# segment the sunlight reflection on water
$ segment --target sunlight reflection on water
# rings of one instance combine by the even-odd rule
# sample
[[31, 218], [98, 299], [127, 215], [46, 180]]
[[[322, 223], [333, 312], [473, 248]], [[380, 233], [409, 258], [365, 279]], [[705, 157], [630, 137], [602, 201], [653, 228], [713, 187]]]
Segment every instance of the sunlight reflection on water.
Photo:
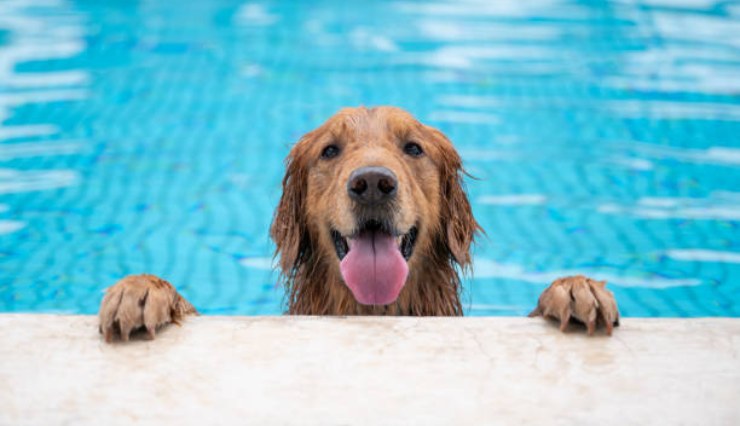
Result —
[[342, 106], [395, 104], [442, 130], [454, 140], [472, 176], [467, 186], [476, 216], [488, 233], [475, 250], [476, 272], [466, 279], [466, 312], [475, 315], [521, 315], [529, 311], [545, 283], [560, 274], [582, 272], [610, 281], [626, 316], [737, 316], [740, 279], [740, 101], [740, 6], [728, 2], [655, 0], [574, 3], [557, 0], [345, 3], [325, 0], [309, 4], [273, 1], [238, 3], [223, 1], [183, 3], [176, 8], [164, 1], [94, 4], [52, 0], [36, 1], [0, 1], [0, 306], [0, 311], [96, 312], [101, 290], [124, 274], [146, 271], [168, 277], [205, 313], [272, 314], [282, 311], [267, 231], [278, 194], [284, 156], [291, 144]]

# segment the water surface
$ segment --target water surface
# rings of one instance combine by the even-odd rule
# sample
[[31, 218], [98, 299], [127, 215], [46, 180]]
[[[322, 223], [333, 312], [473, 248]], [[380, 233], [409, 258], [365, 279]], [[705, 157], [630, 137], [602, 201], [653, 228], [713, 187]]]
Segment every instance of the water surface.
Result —
[[103, 289], [125, 274], [144, 272], [159, 274], [174, 283], [202, 312], [216, 314], [276, 314], [282, 312], [282, 291], [271, 268], [272, 245], [266, 232], [279, 195], [284, 157], [292, 143], [343, 106], [394, 104], [444, 131], [457, 145], [469, 172], [479, 179], [466, 182], [475, 213], [488, 234], [475, 249], [475, 273], [466, 279], [465, 308], [470, 315], [523, 315], [532, 308], [539, 293], [553, 277], [578, 272], [608, 280], [626, 316], [739, 316], [740, 310], [740, 6], [737, 2], [656, 0], [605, 2], [551, 1], [347, 2], [125, 1], [5, 0], [0, 7], [0, 311], [95, 313]]

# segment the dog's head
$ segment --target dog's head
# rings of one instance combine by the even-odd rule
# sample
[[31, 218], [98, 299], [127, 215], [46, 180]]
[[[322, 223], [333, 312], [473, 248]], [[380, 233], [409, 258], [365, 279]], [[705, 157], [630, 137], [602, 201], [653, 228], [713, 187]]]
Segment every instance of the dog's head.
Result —
[[342, 110], [317, 129], [305, 135], [289, 153], [281, 198], [270, 233], [277, 246], [282, 271], [289, 281], [309, 265], [340, 275], [357, 302], [364, 305], [386, 305], [394, 302], [409, 278], [422, 273], [422, 269], [443, 263], [447, 268], [456, 263], [464, 267], [470, 263], [469, 249], [479, 227], [473, 216], [462, 185], [461, 160], [451, 143], [441, 132], [423, 124], [401, 109], [390, 107], [368, 109], [361, 107]]

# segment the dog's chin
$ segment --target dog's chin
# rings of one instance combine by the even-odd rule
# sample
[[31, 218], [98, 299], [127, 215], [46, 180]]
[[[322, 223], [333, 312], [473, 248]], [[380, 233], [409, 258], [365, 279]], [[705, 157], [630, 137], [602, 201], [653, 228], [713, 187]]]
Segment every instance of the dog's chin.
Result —
[[372, 220], [365, 223], [357, 230], [350, 235], [345, 235], [335, 230], [331, 231], [336, 253], [339, 259], [342, 277], [358, 303], [365, 305], [387, 305], [396, 301], [408, 277], [408, 262], [413, 255], [418, 233], [418, 226], [413, 226], [405, 232], [399, 232], [394, 228], [377, 221]]

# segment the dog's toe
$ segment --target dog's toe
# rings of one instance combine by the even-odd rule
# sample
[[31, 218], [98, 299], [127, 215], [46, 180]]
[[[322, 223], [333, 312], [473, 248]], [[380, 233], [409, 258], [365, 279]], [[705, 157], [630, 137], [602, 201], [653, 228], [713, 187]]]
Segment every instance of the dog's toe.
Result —
[[177, 323], [185, 315], [197, 313], [194, 307], [177, 293], [174, 287], [166, 281], [152, 275], [132, 275], [124, 278], [108, 289], [101, 303], [99, 314], [99, 330], [106, 342], [112, 342], [117, 335], [123, 341], [128, 341], [132, 332], [139, 329], [146, 329], [146, 338], [151, 339], [155, 338], [157, 328], [171, 322]]
[[613, 327], [619, 324], [619, 315], [615, 299], [612, 293], [605, 288], [605, 282], [593, 280], [584, 276], [574, 276], [557, 279], [541, 294], [537, 306], [529, 316], [542, 316], [559, 320], [561, 331], [565, 331], [569, 323], [574, 320], [585, 325], [589, 335], [593, 335], [598, 325], [605, 325], [607, 335], [612, 335]]

